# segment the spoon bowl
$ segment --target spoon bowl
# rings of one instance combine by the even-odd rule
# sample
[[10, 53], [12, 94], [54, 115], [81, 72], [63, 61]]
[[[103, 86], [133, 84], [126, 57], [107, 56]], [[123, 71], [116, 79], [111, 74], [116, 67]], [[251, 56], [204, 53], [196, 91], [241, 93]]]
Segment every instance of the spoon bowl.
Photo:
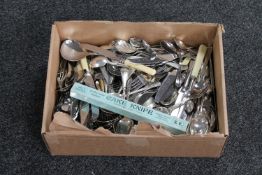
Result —
[[168, 52], [173, 53], [177, 53], [177, 49], [175, 47], [173, 43], [165, 40], [164, 40], [160, 42], [161, 47], [167, 51]]
[[135, 38], [131, 38], [130, 37], [129, 42], [133, 47], [140, 48], [143, 46], [142, 41], [141, 39]]
[[210, 85], [209, 80], [205, 80], [207, 81], [200, 81], [194, 84], [192, 90], [192, 94], [200, 94], [205, 90], [207, 89], [209, 85]]
[[81, 47], [79, 42], [75, 40], [65, 40], [62, 44], [60, 50], [61, 55], [65, 60], [72, 61], [78, 61], [83, 58], [87, 56], [88, 54], [88, 53], [84, 51]]
[[202, 112], [197, 113], [194, 118], [192, 118], [190, 122], [189, 131], [191, 135], [200, 134], [207, 134], [209, 130], [209, 123], [207, 118], [207, 114], [206, 113], [202, 111]]
[[118, 40], [114, 41], [113, 45], [118, 52], [123, 53], [133, 53], [137, 51], [137, 49], [133, 46], [124, 40]]
[[106, 57], [100, 56], [98, 56], [96, 57], [90, 61], [90, 66], [93, 68], [97, 68], [105, 66], [108, 62], [108, 59]]
[[108, 85], [112, 84], [113, 80], [113, 76], [109, 75], [105, 67], [105, 66], [108, 62], [107, 58], [102, 56], [99, 56], [91, 60], [90, 65], [93, 68], [100, 68], [101, 72], [105, 79], [106, 83], [106, 85]]
[[187, 46], [186, 46], [183, 41], [176, 38], [174, 38], [174, 40], [177, 46], [181, 49], [187, 50], [192, 48]]
[[178, 39], [179, 38], [174, 38], [174, 40], [176, 44], [180, 49], [189, 51], [189, 52], [193, 54], [197, 54], [197, 53], [193, 48], [186, 45], [183, 41]]

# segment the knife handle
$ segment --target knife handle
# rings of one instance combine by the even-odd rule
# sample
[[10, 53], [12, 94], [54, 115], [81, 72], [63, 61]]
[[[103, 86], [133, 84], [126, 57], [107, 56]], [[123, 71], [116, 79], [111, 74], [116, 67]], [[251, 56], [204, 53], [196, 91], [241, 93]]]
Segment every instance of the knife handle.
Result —
[[133, 68], [139, 71], [141, 71], [153, 76], [154, 75], [156, 74], [156, 70], [152, 68], [142, 65], [143, 64], [134, 63], [128, 60], [126, 60], [124, 61], [124, 65], [125, 65], [129, 67]]
[[157, 92], [155, 96], [155, 102], [158, 103], [165, 100], [172, 95], [172, 93], [176, 90], [173, 87], [173, 83], [175, 82], [177, 75], [176, 77], [177, 71], [178, 70], [173, 70], [173, 71], [168, 73], [168, 74], [162, 82], [161, 86], [159, 87]]
[[201, 66], [207, 50], [207, 46], [206, 46], [202, 44], [199, 47], [195, 62], [192, 72], [191, 76], [195, 78], [198, 76]]
[[84, 71], [85, 69], [88, 73], [90, 71], [87, 61], [86, 57], [85, 57], [81, 59], [80, 62], [83, 69]]

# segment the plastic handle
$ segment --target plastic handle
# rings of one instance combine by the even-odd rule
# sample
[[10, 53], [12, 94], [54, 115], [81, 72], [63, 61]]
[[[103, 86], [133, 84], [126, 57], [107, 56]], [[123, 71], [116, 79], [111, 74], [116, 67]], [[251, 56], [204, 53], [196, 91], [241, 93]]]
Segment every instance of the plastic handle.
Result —
[[190, 62], [191, 58], [190, 57], [186, 57], [180, 64], [182, 66], [187, 66]]
[[202, 44], [199, 47], [195, 62], [192, 72], [191, 76], [195, 78], [197, 77], [199, 72], [204, 58], [207, 50], [207, 46], [206, 46]]
[[154, 75], [156, 74], [156, 70], [152, 68], [142, 65], [143, 64], [134, 63], [128, 60], [126, 60], [124, 61], [124, 65], [125, 65], [129, 67], [133, 68], [139, 71], [141, 71], [153, 76]]
[[77, 62], [77, 64], [75, 68], [76, 73], [77, 72], [79, 72], [83, 71], [83, 69], [80, 62]]
[[87, 61], [87, 59], [85, 57], [81, 59], [80, 62], [83, 69], [87, 71], [90, 71], [89, 68]]

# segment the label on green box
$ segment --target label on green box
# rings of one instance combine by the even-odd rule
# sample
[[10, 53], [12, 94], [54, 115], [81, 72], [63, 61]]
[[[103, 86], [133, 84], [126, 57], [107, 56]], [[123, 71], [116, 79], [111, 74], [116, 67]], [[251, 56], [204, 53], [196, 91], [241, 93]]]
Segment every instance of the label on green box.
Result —
[[70, 96], [79, 100], [84, 101], [102, 108], [116, 113], [138, 121], [144, 121], [153, 124], [158, 124], [164, 127], [173, 133], [178, 134], [185, 133], [188, 125], [187, 121], [182, 119], [176, 118], [156, 110], [149, 108], [143, 106], [123, 99], [97, 90], [86, 86], [79, 83], [75, 83], [71, 89]]

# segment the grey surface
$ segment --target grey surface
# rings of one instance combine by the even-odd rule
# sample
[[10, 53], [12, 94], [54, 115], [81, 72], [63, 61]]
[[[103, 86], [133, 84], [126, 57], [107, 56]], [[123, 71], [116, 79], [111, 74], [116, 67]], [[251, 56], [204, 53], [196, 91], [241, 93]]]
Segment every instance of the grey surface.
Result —
[[[49, 2], [28, 0], [24, 1], [12, 1], [2, 0], [0, 4], [0, 36], [1, 40], [0, 51], [1, 58], [0, 71], [0, 87], [1, 91], [0, 100], [0, 174], [54, 174], [145, 174], [212, 174], [262, 174], [262, 116], [261, 111], [262, 103], [262, 56], [261, 52], [262, 46], [261, 32], [262, 14], [262, 4], [260, 0], [252, 1], [185, 1], [162, 1], [158, 0], [114, 1], [105, 0], [93, 1], [86, 1]], [[46, 149], [40, 134], [48, 54], [51, 24], [56, 20], [67, 20], [70, 19], [105, 20], [152, 21], [189, 21], [223, 23], [226, 31], [223, 37], [224, 41], [225, 70], [227, 93], [230, 136], [225, 148], [224, 155], [219, 159], [181, 158], [146, 158], [124, 157], [94, 157], [90, 156], [80, 157], [51, 157]]]

